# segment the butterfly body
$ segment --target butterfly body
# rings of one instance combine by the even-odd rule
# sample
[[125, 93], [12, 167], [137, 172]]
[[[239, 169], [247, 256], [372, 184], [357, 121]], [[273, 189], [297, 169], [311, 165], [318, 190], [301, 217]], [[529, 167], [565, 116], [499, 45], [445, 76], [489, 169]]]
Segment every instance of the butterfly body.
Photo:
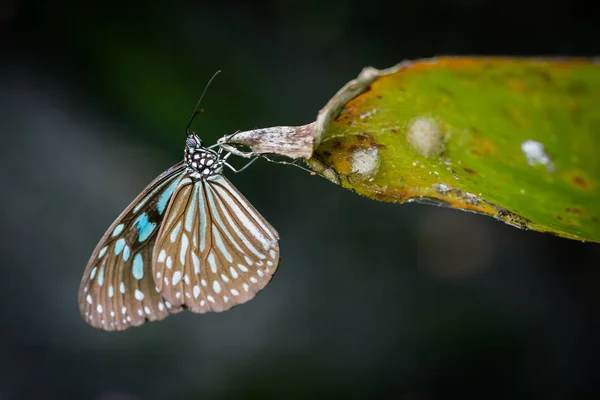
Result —
[[138, 326], [149, 320], [158, 320], [186, 309], [198, 313], [213, 311], [224, 311], [249, 300], [269, 282], [279, 264], [278, 233], [222, 174], [223, 168], [228, 165], [221, 153], [205, 147], [197, 134], [187, 136], [183, 162], [175, 165], [156, 178], [125, 210], [108, 229], [91, 256], [82, 279], [79, 292], [80, 311], [84, 320], [92, 326], [106, 330], [122, 330], [132, 326]]

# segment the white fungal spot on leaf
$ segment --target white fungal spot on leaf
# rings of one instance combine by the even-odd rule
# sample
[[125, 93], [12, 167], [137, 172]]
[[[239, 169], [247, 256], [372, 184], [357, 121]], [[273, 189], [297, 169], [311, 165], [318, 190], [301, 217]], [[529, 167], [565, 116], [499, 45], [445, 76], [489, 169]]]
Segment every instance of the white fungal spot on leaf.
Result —
[[366, 149], [362, 149], [355, 151], [352, 155], [352, 172], [361, 175], [365, 178], [373, 177], [378, 171], [380, 163], [380, 159], [378, 149], [375, 147]]
[[553, 163], [550, 157], [546, 152], [543, 144], [539, 142], [532, 140], [525, 140], [521, 145], [521, 150], [525, 155], [527, 159], [528, 164], [533, 166], [539, 164], [544, 165], [549, 172], [554, 172], [555, 168]]
[[439, 123], [434, 119], [430, 117], [418, 117], [411, 122], [406, 133], [409, 144], [423, 157], [432, 157], [440, 155], [444, 150], [444, 142], [441, 129]]

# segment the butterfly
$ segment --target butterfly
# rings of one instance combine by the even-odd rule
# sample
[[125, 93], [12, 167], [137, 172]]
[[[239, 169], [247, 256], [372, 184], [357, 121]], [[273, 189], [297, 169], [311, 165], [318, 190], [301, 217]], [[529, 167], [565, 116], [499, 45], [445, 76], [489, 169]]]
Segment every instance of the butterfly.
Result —
[[176, 164], [152, 181], [109, 227], [90, 257], [79, 288], [79, 308], [83, 319], [93, 327], [109, 331], [121, 330], [164, 318], [187, 309], [195, 313], [220, 312], [251, 300], [271, 280], [279, 264], [279, 234], [248, 201], [222, 174], [225, 166], [238, 173], [227, 161], [228, 153], [223, 157], [221, 147], [216, 151], [212, 147], [205, 147], [199, 136], [193, 133], [187, 136], [183, 161]]

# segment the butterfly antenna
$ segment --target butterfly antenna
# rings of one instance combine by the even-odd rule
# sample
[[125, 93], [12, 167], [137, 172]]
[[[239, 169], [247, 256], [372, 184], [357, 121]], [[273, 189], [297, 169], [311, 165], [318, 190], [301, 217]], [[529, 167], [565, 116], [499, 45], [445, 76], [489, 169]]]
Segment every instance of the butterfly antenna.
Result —
[[221, 71], [222, 70], [219, 70], [215, 72], [215, 73], [208, 82], [205, 87], [200, 98], [197, 103], [195, 107], [188, 123], [186, 127], [186, 134], [190, 135], [189, 134], [189, 129], [194, 119], [199, 113], [200, 112], [199, 107], [206, 92], [211, 83], [214, 79]]

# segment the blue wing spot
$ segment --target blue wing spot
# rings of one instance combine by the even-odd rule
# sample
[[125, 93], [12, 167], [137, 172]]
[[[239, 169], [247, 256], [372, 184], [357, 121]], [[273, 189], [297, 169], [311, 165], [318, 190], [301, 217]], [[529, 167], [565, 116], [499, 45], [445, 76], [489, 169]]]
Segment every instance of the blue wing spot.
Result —
[[116, 226], [112, 234], [112, 237], [116, 237], [117, 236], [122, 232], [124, 228], [124, 224], [122, 223]]
[[142, 257], [139, 253], [134, 256], [132, 269], [132, 273], [134, 277], [138, 280], [142, 279], [144, 274], [143, 269], [143, 259]]
[[157, 206], [158, 213], [161, 214], [165, 211], [167, 205], [177, 186], [179, 182], [179, 179], [175, 179], [161, 195], [158, 201]]
[[99, 251], [98, 258], [100, 258], [104, 255], [107, 250], [107, 246], [105, 246]]
[[115, 254], [115, 255], [119, 255], [123, 249], [125, 245], [125, 240], [122, 238], [121, 238], [116, 241], [114, 250]]
[[152, 233], [156, 227], [156, 223], [149, 222], [147, 214], [143, 213], [136, 219], [135, 223], [137, 224], [137, 228], [139, 232], [139, 236], [138, 241], [141, 242], [145, 241]]
[[127, 262], [130, 256], [130, 250], [129, 246], [125, 246], [123, 250], [123, 261]]

